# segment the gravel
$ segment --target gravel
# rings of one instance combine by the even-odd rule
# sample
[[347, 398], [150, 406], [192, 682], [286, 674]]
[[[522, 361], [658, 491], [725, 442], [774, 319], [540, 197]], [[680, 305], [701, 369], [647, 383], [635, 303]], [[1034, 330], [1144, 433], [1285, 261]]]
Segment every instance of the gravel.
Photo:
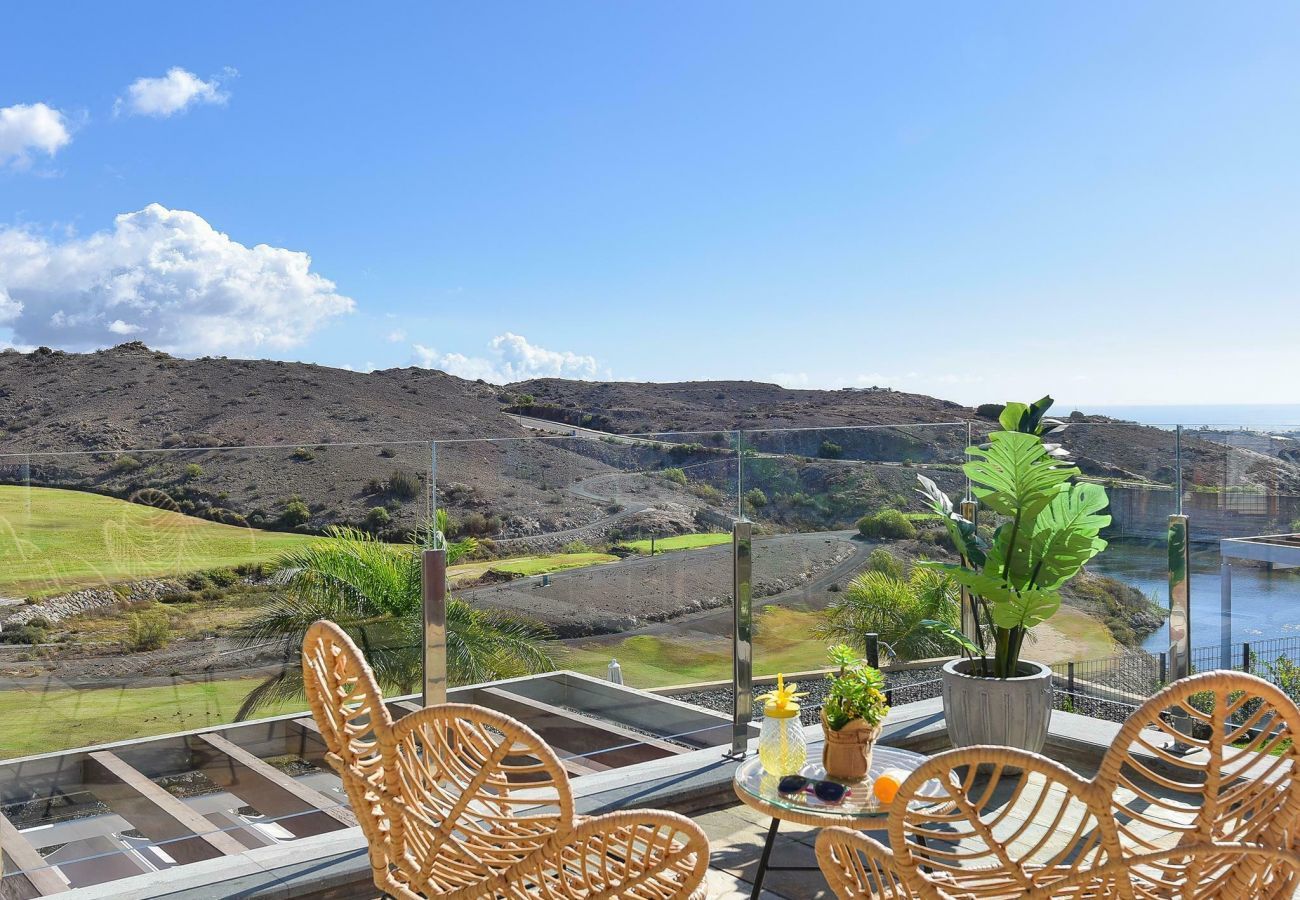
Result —
[[[899, 672], [886, 673], [887, 688], [892, 692], [892, 704], [898, 705], [941, 696], [940, 669], [931, 668]], [[807, 679], [799, 681], [799, 690], [808, 694], [801, 701], [802, 712], [801, 721], [806, 725], [818, 724], [821, 706], [829, 689], [829, 681], [825, 679]], [[722, 687], [675, 695], [674, 699], [726, 714], [732, 713], [733, 694], [730, 688]], [[755, 698], [771, 689], [770, 685], [754, 685], [752, 692]], [[762, 703], [755, 700], [752, 718], [759, 721], [762, 717]]]
[[[939, 667], [901, 672], [886, 673], [886, 681], [891, 694], [891, 703], [895, 706], [941, 696], [942, 692]], [[1055, 695], [1054, 708], [1107, 721], [1122, 723], [1135, 709], [1131, 705], [1068, 692], [1058, 689]], [[803, 699], [801, 720], [804, 725], [818, 724], [821, 705], [829, 688], [829, 682], [824, 679], [800, 680], [799, 689], [809, 695]], [[726, 714], [732, 712], [732, 694], [730, 689], [724, 687], [675, 695], [674, 699]], [[762, 703], [755, 701], [752, 718], [759, 721], [762, 717]], [[755, 698], [771, 689], [770, 685], [754, 685], [753, 692]]]

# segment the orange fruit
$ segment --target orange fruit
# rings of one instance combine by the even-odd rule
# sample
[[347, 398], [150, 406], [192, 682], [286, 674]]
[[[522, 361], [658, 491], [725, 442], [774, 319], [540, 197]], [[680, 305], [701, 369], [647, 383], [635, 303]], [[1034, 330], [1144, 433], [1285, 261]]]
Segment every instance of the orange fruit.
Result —
[[876, 797], [882, 804], [891, 804], [907, 775], [906, 771], [899, 769], [888, 769], [881, 773], [875, 780], [873, 790]]

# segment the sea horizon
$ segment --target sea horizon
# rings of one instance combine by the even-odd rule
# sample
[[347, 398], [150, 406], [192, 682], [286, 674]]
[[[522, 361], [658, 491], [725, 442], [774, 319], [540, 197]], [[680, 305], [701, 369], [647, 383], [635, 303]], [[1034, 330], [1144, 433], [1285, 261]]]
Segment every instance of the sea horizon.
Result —
[[1272, 430], [1300, 430], [1300, 404], [1121, 404], [1057, 403], [1052, 410], [1060, 416], [1076, 410], [1092, 415], [1102, 415], [1153, 426], [1170, 427], [1181, 425], [1188, 427], [1208, 426], [1229, 428], [1244, 427]]

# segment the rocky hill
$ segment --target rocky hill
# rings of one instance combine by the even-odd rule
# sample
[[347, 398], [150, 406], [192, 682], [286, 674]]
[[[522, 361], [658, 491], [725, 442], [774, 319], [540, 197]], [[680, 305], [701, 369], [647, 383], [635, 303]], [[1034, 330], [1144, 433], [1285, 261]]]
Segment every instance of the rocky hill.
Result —
[[[743, 489], [762, 489], [769, 505], [745, 510], [778, 526], [843, 527], [877, 503], [909, 504], [916, 466], [956, 486], [967, 430], [968, 420], [976, 436], [995, 426], [986, 411], [892, 390], [791, 390], [757, 382], [605, 383], [542, 379], [498, 387], [416, 367], [361, 373], [307, 364], [218, 358], [180, 359], [130, 343], [88, 355], [49, 350], [0, 352], [0, 481], [95, 490], [234, 523], [314, 531], [331, 523], [350, 523], [397, 535], [427, 516], [435, 482], [440, 505], [451, 509], [469, 534], [547, 546], [641, 528], [717, 526], [742, 507], [736, 489], [737, 441], [749, 452]], [[1062, 439], [1090, 475], [1139, 483], [1171, 483], [1175, 471], [1171, 432], [1075, 414]], [[1300, 491], [1300, 467], [1288, 460], [1189, 436], [1184, 444], [1184, 474], [1207, 489]], [[544, 435], [522, 426], [508, 412], [618, 435], [681, 432], [648, 440], [561, 432]]]

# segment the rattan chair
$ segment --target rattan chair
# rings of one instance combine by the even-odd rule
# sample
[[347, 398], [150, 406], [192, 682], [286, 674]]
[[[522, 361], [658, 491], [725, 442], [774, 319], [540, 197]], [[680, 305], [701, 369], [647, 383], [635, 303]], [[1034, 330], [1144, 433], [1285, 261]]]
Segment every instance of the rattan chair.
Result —
[[[888, 827], [890, 849], [867, 836], [841, 828], [825, 829], [816, 843], [819, 864], [838, 897], [928, 898], [1099, 897], [1142, 898], [1247, 898], [1292, 896], [1300, 860], [1293, 850], [1300, 821], [1300, 750], [1295, 740], [1300, 724], [1300, 709], [1276, 687], [1254, 676], [1232, 672], [1210, 672], [1178, 681], [1152, 697], [1125, 722], [1093, 779], [1086, 779], [1043, 756], [1001, 747], [968, 747], [939, 754], [918, 768], [904, 783], [891, 805]], [[929, 779], [937, 779], [947, 795], [937, 800], [919, 800], [917, 790]]]
[[318, 622], [307, 634], [303, 657], [309, 699], [332, 765], [340, 772], [367, 837], [376, 888], [397, 898], [566, 898], [635, 898], [639, 900], [702, 900], [709, 857], [708, 841], [697, 825], [681, 815], [655, 810], [630, 810], [592, 817], [576, 816], [567, 774], [553, 751], [529, 727], [493, 710], [462, 704], [442, 704], [414, 712], [392, 723], [367, 664], [345, 633], [329, 622]]
[[388, 836], [390, 828], [382, 802], [383, 770], [378, 735], [392, 726], [392, 720], [372, 672], [350, 638], [333, 622], [318, 621], [309, 628], [304, 639], [302, 651], [303, 680], [310, 709], [326, 747], [326, 761], [340, 776], [351, 807], [370, 848], [369, 855], [376, 884], [387, 870]]

